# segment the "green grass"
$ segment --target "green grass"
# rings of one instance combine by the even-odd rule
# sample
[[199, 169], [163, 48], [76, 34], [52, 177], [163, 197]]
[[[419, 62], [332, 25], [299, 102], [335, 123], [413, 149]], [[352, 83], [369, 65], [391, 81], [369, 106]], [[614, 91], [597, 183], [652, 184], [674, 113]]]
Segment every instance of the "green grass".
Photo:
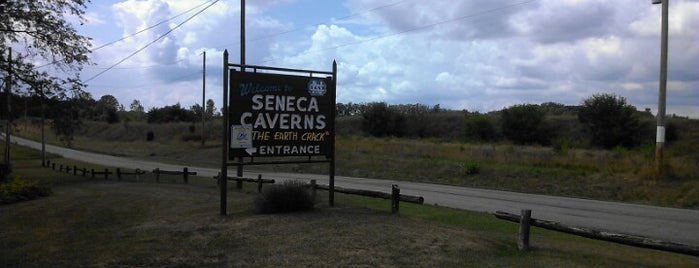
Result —
[[[121, 267], [125, 266], [170, 267], [248, 266], [281, 267], [335, 266], [392, 267], [697, 267], [699, 258], [596, 241], [534, 228], [532, 232], [532, 250], [528, 252], [517, 251], [516, 240], [517, 225], [496, 219], [490, 214], [468, 212], [449, 208], [402, 203], [399, 216], [389, 214], [391, 201], [338, 194], [335, 207], [327, 207], [326, 192], [319, 192], [320, 203], [309, 212], [259, 215], [254, 214], [255, 185], [249, 184], [241, 191], [230, 188], [228, 204], [229, 216], [219, 217], [219, 194], [214, 182], [206, 178], [193, 178], [193, 183], [120, 182], [86, 178], [39, 167], [37, 159], [27, 158], [15, 161], [15, 172], [22, 177], [38, 179], [53, 186], [54, 194], [44, 198], [0, 207], [0, 267], [79, 267], [84, 266]], [[16, 146], [17, 155], [34, 155], [30, 150]], [[55, 162], [68, 161], [54, 157]]]
[[[681, 125], [683, 138], [668, 147], [666, 156], [670, 179], [656, 179], [653, 168], [654, 145], [648, 145], [635, 149], [598, 150], [574, 148], [575, 142], [569, 142], [565, 150], [536, 146], [516, 146], [508, 144], [471, 144], [434, 140], [416, 140], [393, 138], [382, 139], [358, 136], [337, 136], [336, 175], [422, 182], [594, 199], [688, 208], [699, 208], [699, 149], [696, 123], [691, 121]], [[182, 141], [181, 136], [189, 134], [188, 123], [150, 125], [138, 122], [114, 124], [87, 122], [75, 139], [74, 146], [80, 149], [139, 159], [192, 166], [218, 167], [220, 160], [220, 136], [213, 136], [203, 148], [199, 142]], [[327, 165], [313, 165], [295, 164], [286, 165], [256, 166], [249, 169], [323, 174], [327, 172]], [[37, 127], [20, 123], [18, 129], [21, 136], [38, 137]], [[155, 141], [145, 142], [145, 133], [152, 129], [157, 135]], [[214, 123], [211, 127], [211, 134], [220, 133], [220, 126]], [[477, 174], [468, 171], [468, 167], [474, 163], [478, 166]], [[55, 137], [48, 136], [48, 141], [56, 141]]]

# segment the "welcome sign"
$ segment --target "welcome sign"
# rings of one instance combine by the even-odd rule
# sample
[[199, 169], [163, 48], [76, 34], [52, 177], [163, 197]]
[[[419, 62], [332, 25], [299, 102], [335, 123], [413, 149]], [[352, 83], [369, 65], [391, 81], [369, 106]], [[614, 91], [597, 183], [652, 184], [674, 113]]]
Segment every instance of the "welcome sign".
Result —
[[335, 91], [331, 77], [323, 78], [265, 73], [245, 72], [230, 70], [229, 121], [230, 125], [229, 160], [238, 157], [306, 156], [313, 156], [324, 155], [332, 158], [332, 146], [334, 131], [334, 120], [333, 111], [335, 104]]

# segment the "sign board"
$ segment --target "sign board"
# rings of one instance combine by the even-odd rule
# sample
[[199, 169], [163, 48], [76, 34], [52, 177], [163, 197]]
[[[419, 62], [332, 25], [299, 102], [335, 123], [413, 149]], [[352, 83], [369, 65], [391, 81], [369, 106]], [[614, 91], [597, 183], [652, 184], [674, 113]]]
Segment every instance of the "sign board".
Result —
[[229, 160], [239, 157], [317, 156], [325, 156], [332, 157], [333, 145], [334, 118], [332, 114], [335, 103], [335, 91], [331, 77], [324, 78], [266, 73], [244, 72], [230, 70], [229, 118], [230, 136]]

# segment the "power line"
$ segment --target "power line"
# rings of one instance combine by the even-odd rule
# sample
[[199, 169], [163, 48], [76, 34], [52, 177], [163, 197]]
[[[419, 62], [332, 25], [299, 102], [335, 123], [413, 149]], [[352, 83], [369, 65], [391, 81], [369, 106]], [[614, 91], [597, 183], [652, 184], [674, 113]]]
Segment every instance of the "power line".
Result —
[[[158, 26], [164, 23], [172, 20], [183, 15], [212, 1], [213, 0], [209, 0], [176, 15], [161, 21], [144, 29], [129, 35], [121, 38], [104, 44], [98, 47], [91, 50], [91, 53], [95, 51], [114, 44], [124, 40], [142, 33]], [[56, 63], [65, 60], [63, 59], [59, 60], [55, 60], [51, 62], [32, 68], [37, 69], [52, 65]]]
[[92, 50], [92, 52], [124, 40], [137, 35], [144, 32], [156, 27], [164, 23], [172, 20], [180, 16], [190, 12], [193, 10], [198, 8], [206, 4], [211, 2], [211, 0], [204, 2], [192, 8], [178, 14], [174, 16], [161, 21], [155, 24], [144, 29], [127, 36], [107, 43], [100, 46]]
[[88, 82], [110, 70], [120, 64], [127, 60], [138, 53], [144, 50], [153, 44], [166, 36], [176, 29], [180, 27], [185, 23], [189, 22], [192, 19], [218, 2], [220, 0], [215, 0], [207, 6], [202, 9], [191, 16], [184, 21], [174, 27], [147, 44], [143, 47], [137, 50], [121, 60], [95, 75], [83, 81], [84, 83]]

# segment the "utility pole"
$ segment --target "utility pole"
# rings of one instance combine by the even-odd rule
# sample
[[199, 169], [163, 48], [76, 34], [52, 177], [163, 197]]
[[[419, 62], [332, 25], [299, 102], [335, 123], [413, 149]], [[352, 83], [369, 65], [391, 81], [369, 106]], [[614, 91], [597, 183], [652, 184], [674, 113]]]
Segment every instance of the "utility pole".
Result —
[[652, 4], [662, 4], [661, 31], [661, 42], [659, 86], [658, 105], [656, 140], [656, 150], [655, 155], [656, 169], [659, 174], [663, 174], [664, 170], [664, 164], [663, 166], [664, 159], [665, 131], [666, 99], [667, 70], [668, 44], [668, 18], [669, 0], [652, 0]]
[[4, 121], [5, 125], [5, 144], [4, 165], [9, 173], [10, 167], [10, 144], [11, 146], [10, 137], [10, 130], [11, 122], [10, 124], [11, 116], [11, 95], [12, 73], [12, 49], [10, 46], [8, 49], [8, 73], [5, 79], [5, 91], [7, 103], [6, 108], [6, 120]]
[[202, 55], [203, 57], [203, 66], [202, 87], [202, 117], [201, 138], [201, 146], [204, 147], [205, 143], [205, 125], [206, 109], [205, 96], [206, 74], [206, 51], [203, 51]]
[[[241, 21], [240, 26], [241, 24], [240, 35], [240, 58], [241, 72], [245, 72], [245, 14], [245, 0], [241, 0]], [[237, 174], [238, 178], [243, 176], [243, 157], [238, 158]], [[242, 187], [242, 181], [237, 181], [236, 188], [241, 189]], [[223, 127], [229, 127], [228, 125]]]

